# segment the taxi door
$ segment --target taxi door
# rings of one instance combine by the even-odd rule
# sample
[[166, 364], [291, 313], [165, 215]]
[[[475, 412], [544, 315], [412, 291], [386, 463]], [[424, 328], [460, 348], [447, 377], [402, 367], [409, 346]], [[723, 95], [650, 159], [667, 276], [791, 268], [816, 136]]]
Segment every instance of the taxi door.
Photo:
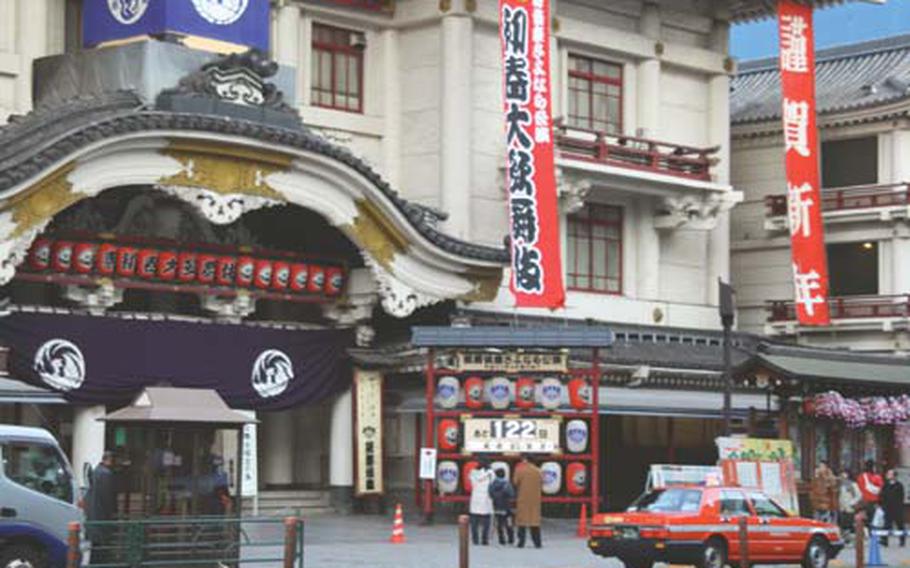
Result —
[[763, 549], [761, 553], [763, 558], [774, 560], [790, 560], [802, 558], [802, 536], [797, 527], [786, 512], [762, 492], [749, 492], [749, 500], [754, 512], [758, 519], [757, 537], [761, 540]]
[[[759, 519], [753, 515], [748, 505], [745, 494], [739, 489], [722, 489], [720, 493], [719, 514], [721, 523], [724, 527], [724, 532], [729, 545], [729, 558], [737, 561], [740, 557], [740, 544], [739, 519], [746, 516], [750, 539]], [[752, 551], [754, 547], [750, 546], [750, 560], [753, 556]]]

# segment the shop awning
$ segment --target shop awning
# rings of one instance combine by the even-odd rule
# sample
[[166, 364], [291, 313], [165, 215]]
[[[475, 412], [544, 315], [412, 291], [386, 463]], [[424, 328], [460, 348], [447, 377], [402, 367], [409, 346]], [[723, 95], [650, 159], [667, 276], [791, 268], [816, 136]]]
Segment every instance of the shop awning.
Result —
[[184, 423], [203, 424], [211, 426], [238, 427], [244, 424], [257, 422], [256, 420], [229, 408], [216, 391], [208, 389], [187, 389], [163, 387], [150, 387], [143, 390], [130, 406], [108, 414], [100, 419], [108, 422], [151, 423]]
[[44, 389], [18, 380], [7, 378], [0, 378], [0, 404], [65, 404], [66, 401], [62, 394]]
[[[641, 388], [601, 387], [599, 392], [600, 414], [613, 415], [640, 415], [671, 417], [722, 418], [723, 394], [719, 392], [688, 390], [666, 390]], [[733, 415], [739, 417], [747, 417], [751, 408], [761, 411], [767, 410], [768, 399], [765, 395], [734, 393], [732, 400]], [[424, 413], [426, 409], [426, 394], [413, 391], [404, 396], [400, 405], [392, 409], [394, 413]], [[776, 411], [778, 407], [776, 397], [772, 397], [770, 402], [772, 411]], [[567, 406], [560, 411], [570, 410]]]
[[892, 362], [875, 362], [867, 360], [846, 360], [840, 357], [833, 359], [800, 355], [759, 354], [749, 363], [749, 367], [764, 367], [794, 379], [813, 379], [837, 381], [906, 386], [910, 384], [910, 360], [901, 362], [895, 358]]

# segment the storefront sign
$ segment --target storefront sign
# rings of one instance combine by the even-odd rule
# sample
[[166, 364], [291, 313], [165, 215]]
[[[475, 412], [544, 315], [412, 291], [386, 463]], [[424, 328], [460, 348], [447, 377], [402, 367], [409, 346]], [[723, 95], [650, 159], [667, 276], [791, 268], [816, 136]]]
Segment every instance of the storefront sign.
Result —
[[791, 0], [779, 0], [779, 23], [783, 134], [784, 134], [789, 228], [791, 237], [792, 265], [798, 321], [804, 325], [826, 325], [830, 323], [828, 300], [828, 275], [821, 204], [815, 94], [815, 74], [812, 6]]
[[420, 449], [420, 460], [419, 479], [424, 480], [435, 480], [436, 476], [437, 462], [437, 449], [424, 447]]
[[356, 454], [356, 472], [355, 491], [358, 496], [383, 494], [384, 490], [383, 478], [382, 411], [382, 389], [383, 379], [382, 375], [374, 371], [356, 370], [354, 377], [355, 436]]
[[164, 385], [187, 388], [214, 389], [232, 408], [278, 410], [321, 401], [348, 387], [351, 376], [344, 349], [352, 342], [349, 332], [338, 330], [320, 330], [280, 329], [258, 326], [60, 314], [14, 312], [0, 319], [0, 343], [11, 347], [10, 368], [14, 376], [64, 393], [69, 401], [82, 404], [116, 404], [129, 401], [142, 387]]
[[464, 423], [464, 451], [471, 453], [499, 452], [512, 453], [556, 453], [561, 451], [560, 440], [560, 421], [556, 419], [516, 418], [465, 418]]
[[503, 53], [504, 87], [507, 151], [507, 181], [510, 215], [510, 244], [512, 260], [511, 288], [519, 307], [544, 307], [554, 309], [563, 306], [565, 297], [561, 266], [551, 111], [550, 82], [550, 29], [549, 0], [500, 0], [500, 30]]
[[140, 36], [169, 33], [200, 37], [246, 47], [255, 47], [266, 51], [269, 47], [269, 2], [258, 0], [182, 0], [178, 2], [167, 0], [83, 0], [83, 47], [92, 47], [105, 42]]
[[793, 514], [798, 514], [799, 507], [793, 458], [793, 444], [788, 440], [722, 437], [715, 440], [718, 450], [719, 462], [722, 468], [724, 483], [749, 488], [759, 489]]
[[568, 372], [568, 352], [549, 352], [545, 353], [523, 352], [457, 352], [457, 370], [464, 372], [490, 371], [507, 373], [526, 372]]

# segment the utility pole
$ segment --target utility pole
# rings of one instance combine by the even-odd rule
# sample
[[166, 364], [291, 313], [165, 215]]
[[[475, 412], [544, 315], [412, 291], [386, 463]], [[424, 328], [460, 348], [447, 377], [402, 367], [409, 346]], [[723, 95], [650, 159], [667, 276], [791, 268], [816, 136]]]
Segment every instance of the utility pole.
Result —
[[723, 329], [723, 359], [724, 393], [723, 418], [724, 422], [724, 435], [728, 437], [731, 433], [731, 414], [733, 381], [731, 365], [731, 333], [735, 318], [734, 289], [718, 277], [719, 303], [719, 312]]

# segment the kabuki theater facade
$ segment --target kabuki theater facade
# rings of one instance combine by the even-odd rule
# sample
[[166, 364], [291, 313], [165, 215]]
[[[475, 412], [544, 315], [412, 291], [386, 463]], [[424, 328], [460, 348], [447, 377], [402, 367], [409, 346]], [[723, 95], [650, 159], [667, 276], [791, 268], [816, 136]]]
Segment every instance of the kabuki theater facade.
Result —
[[[7, 375], [0, 379], [0, 422], [47, 426], [70, 454], [79, 478], [110, 449], [125, 469], [150, 460], [175, 480], [188, 475], [185, 441], [165, 427], [137, 442], [136, 431], [106, 420], [120, 407], [154, 404], [140, 394], [154, 387], [209, 390], [253, 421], [243, 427], [244, 452], [229, 435], [195, 435], [212, 459], [201, 467], [223, 468], [259, 511], [371, 508], [380, 496], [458, 503], [465, 500], [464, 477], [487, 441], [470, 438], [471, 416], [505, 418], [519, 407], [530, 419], [491, 428], [535, 429], [555, 480], [551, 502], [618, 508], [639, 493], [647, 463], [713, 463], [723, 385], [717, 279], [730, 280], [730, 214], [744, 194], [730, 184], [730, 81], [736, 67], [727, 50], [730, 23], [775, 15], [764, 1], [647, 0], [615, 3], [584, 0], [393, 0], [217, 1], [9, 0], [0, 7], [0, 196], [0, 283], [9, 302], [0, 321]], [[757, 335], [735, 334], [732, 362], [741, 372], [732, 401], [735, 428], [754, 435], [787, 433], [780, 410], [795, 412], [807, 377], [765, 365], [776, 348]], [[587, 350], [514, 344], [442, 345], [412, 341], [412, 329], [497, 329], [555, 326], [597, 330], [565, 332], [583, 345], [587, 333], [602, 340]], [[437, 446], [448, 469], [422, 484], [418, 450]], [[125, 476], [126, 509], [144, 481]], [[527, 25], [523, 44], [503, 23]], [[533, 139], [507, 131], [520, 121]], [[166, 496], [167, 507], [180, 510], [179, 496]], [[528, 84], [510, 83], [520, 69]]]

